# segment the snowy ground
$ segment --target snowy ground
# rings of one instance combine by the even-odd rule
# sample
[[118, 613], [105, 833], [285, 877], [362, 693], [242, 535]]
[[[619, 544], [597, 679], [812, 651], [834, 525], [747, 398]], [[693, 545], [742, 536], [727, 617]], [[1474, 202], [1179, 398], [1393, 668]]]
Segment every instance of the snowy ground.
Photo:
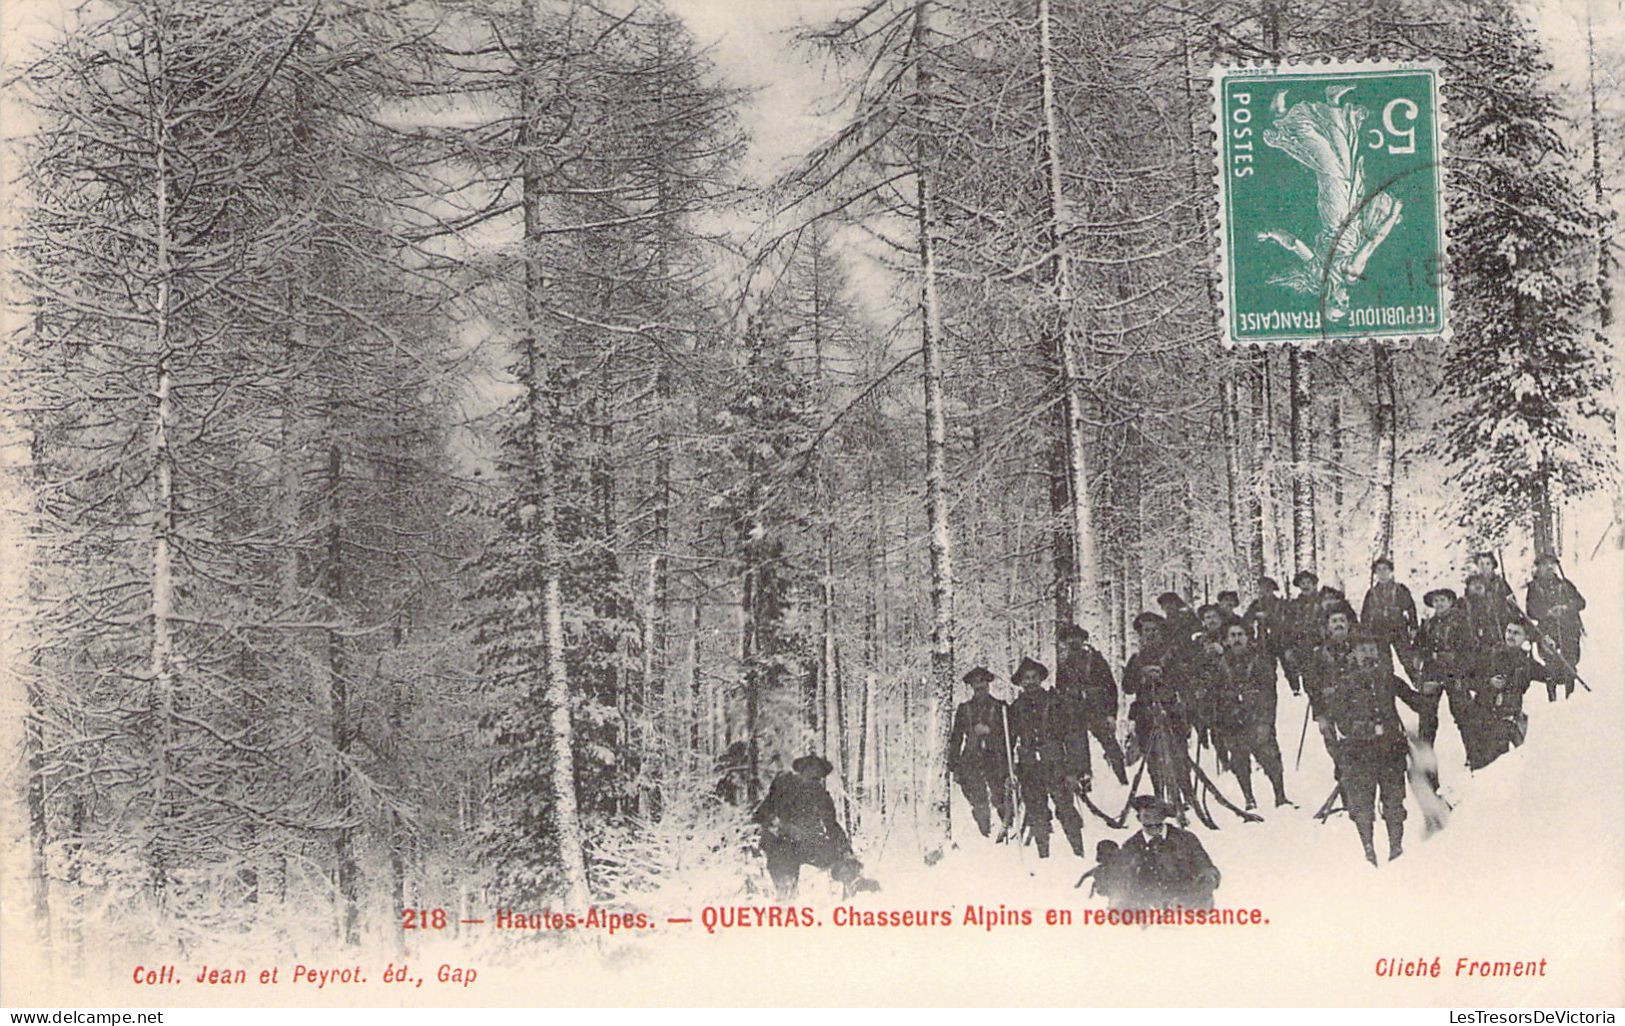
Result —
[[[1093, 860], [1073, 858], [1057, 832], [1052, 859], [971, 836], [934, 867], [924, 867], [896, 838], [870, 868], [885, 889], [850, 903], [865, 910], [945, 910], [955, 925], [935, 928], [835, 927], [834, 896], [822, 874], [807, 873], [802, 902], [813, 907], [819, 926], [704, 930], [704, 897], [689, 909], [663, 907], [652, 930], [513, 945], [493, 931], [472, 928], [461, 938], [424, 939], [409, 959], [415, 973], [430, 977], [422, 989], [380, 983], [392, 951], [335, 953], [325, 964], [366, 966], [366, 987], [205, 990], [191, 985], [158, 991], [130, 986], [131, 954], [111, 955], [79, 976], [9, 974], [7, 1004], [66, 1001], [92, 990], [125, 1004], [270, 1003], [533, 1004], [774, 1003], [1062, 1004], [1584, 1006], [1625, 1004], [1625, 701], [1621, 686], [1622, 575], [1611, 545], [1602, 561], [1573, 575], [1590, 600], [1584, 673], [1597, 691], [1549, 706], [1539, 685], [1529, 693], [1530, 741], [1478, 775], [1467, 775], [1454, 725], [1445, 715], [1439, 747], [1443, 784], [1458, 802], [1448, 828], [1425, 841], [1413, 800], [1404, 857], [1376, 869], [1364, 863], [1352, 824], [1344, 815], [1318, 825], [1311, 817], [1332, 786], [1329, 758], [1312, 728], [1300, 769], [1292, 770], [1304, 700], [1282, 694], [1279, 730], [1295, 809], [1266, 810], [1267, 822], [1248, 825], [1215, 806], [1218, 832], [1193, 826], [1224, 874], [1220, 905], [1262, 909], [1267, 926], [1158, 927], [1044, 926], [1044, 911], [1101, 907], [1073, 884]], [[1455, 976], [1456, 960], [1548, 960], [1544, 977], [1477, 979]], [[1378, 978], [1377, 959], [1439, 957], [1439, 979]], [[1031, 909], [1032, 926], [962, 926], [965, 908]], [[291, 959], [235, 951], [199, 952], [182, 973], [201, 965], [291, 964]], [[438, 985], [432, 975], [441, 963], [478, 969], [474, 988]], [[1127, 838], [1090, 816], [1084, 823], [1087, 850], [1103, 837]], [[1124, 790], [1110, 779], [1096, 792], [1099, 805], [1116, 812]], [[960, 802], [954, 820], [969, 829], [969, 812]], [[693, 916], [693, 923], [666, 923], [665, 916]], [[1257, 774], [1258, 795], [1267, 801], [1268, 784]], [[1217, 778], [1234, 798], [1234, 780]], [[712, 883], [690, 881], [696, 894]]]

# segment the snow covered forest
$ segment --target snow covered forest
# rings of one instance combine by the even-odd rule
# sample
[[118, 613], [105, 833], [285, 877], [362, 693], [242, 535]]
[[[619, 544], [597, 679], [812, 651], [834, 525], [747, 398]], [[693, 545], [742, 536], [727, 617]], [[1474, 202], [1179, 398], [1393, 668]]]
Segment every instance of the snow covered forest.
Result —
[[[1131, 619], [1169, 589], [1195, 603], [1307, 568], [1358, 595], [1373, 556], [1390, 554], [1413, 589], [1459, 583], [1470, 550], [1589, 559], [1600, 539], [1574, 527], [1578, 505], [1615, 503], [1625, 50], [1611, 4], [1559, 75], [1530, 9], [1509, 0], [872, 0], [795, 4], [806, 19], [777, 57], [818, 83], [818, 135], [763, 172], [747, 129], [757, 97], [667, 0], [90, 0], [49, 12], [5, 57], [8, 320], [3, 371], [8, 567], [7, 841], [26, 861], [32, 919], [55, 951], [127, 938], [187, 946], [247, 932], [289, 944], [398, 944], [402, 910], [636, 904], [677, 877], [727, 897], [751, 865], [747, 812], [716, 801], [720, 766], [735, 760], [751, 803], [794, 757], [819, 752], [851, 834], [931, 859], [973, 826], [952, 805], [944, 751], [963, 672], [980, 663], [1004, 679], [1024, 655], [1053, 666], [1057, 627], [1082, 624], [1118, 671], [1132, 650]], [[1378, 58], [1437, 60], [1446, 86], [1452, 340], [1229, 351], [1217, 335], [1211, 67], [1248, 61]]]

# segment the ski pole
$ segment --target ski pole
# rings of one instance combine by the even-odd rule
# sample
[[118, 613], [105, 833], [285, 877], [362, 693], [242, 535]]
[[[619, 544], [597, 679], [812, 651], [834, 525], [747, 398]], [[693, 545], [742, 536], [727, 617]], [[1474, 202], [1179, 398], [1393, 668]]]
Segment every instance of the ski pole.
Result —
[[1295, 759], [1294, 767], [1295, 771], [1301, 769], [1301, 760], [1304, 749], [1307, 731], [1307, 727], [1310, 719], [1311, 706], [1306, 697], [1306, 703], [1303, 723], [1300, 732], [1300, 738]]

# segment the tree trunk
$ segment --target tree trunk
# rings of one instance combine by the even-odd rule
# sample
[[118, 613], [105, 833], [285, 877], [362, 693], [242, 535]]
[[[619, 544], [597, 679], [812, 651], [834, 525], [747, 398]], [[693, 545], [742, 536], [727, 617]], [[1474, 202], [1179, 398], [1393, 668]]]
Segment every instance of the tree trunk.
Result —
[[524, 366], [530, 471], [536, 505], [534, 536], [541, 587], [540, 632], [544, 641], [542, 704], [547, 714], [552, 817], [566, 902], [578, 908], [589, 899], [583, 840], [576, 795], [570, 690], [564, 651], [562, 569], [558, 540], [556, 465], [557, 384], [541, 339], [545, 314], [544, 281], [539, 256], [546, 243], [543, 206], [546, 181], [528, 126], [541, 123], [543, 100], [537, 81], [540, 62], [540, 28], [535, 0], [525, 0], [524, 70], [521, 82], [521, 134], [525, 283]]
[[952, 548], [946, 489], [946, 423], [944, 405], [942, 335], [936, 277], [935, 220], [932, 174], [926, 131], [931, 122], [933, 81], [928, 65], [930, 0], [917, 2], [913, 30], [917, 107], [915, 163], [916, 211], [921, 282], [919, 290], [926, 427], [926, 487], [932, 620], [931, 641], [931, 742], [928, 749], [931, 819], [926, 844], [938, 853], [947, 845], [950, 834], [950, 783], [947, 765], [947, 745], [953, 713], [953, 641], [954, 625]]
[[1342, 434], [1342, 398], [1334, 395], [1330, 411], [1330, 476], [1332, 491], [1332, 505], [1331, 560], [1334, 568], [1347, 569], [1345, 494], [1344, 478], [1345, 470], [1344, 463], [1345, 457]]
[[1395, 526], [1395, 488], [1397, 469], [1397, 395], [1391, 352], [1387, 344], [1377, 340], [1372, 345], [1374, 375], [1376, 455], [1378, 482], [1378, 505], [1374, 537], [1371, 550], [1373, 559], [1379, 556], [1392, 558]]
[[1042, 118], [1045, 225], [1040, 238], [1049, 255], [1045, 263], [1051, 309], [1042, 329], [1044, 355], [1057, 380], [1061, 398], [1055, 414], [1055, 438], [1052, 444], [1052, 475], [1058, 463], [1062, 479], [1052, 486], [1052, 512], [1057, 518], [1053, 545], [1057, 627], [1078, 622], [1083, 611], [1100, 607], [1097, 560], [1089, 488], [1082, 387], [1085, 360], [1079, 354], [1068, 250], [1064, 235], [1069, 217], [1063, 183], [1053, 64], [1051, 0], [1037, 0]]
[[1242, 467], [1239, 436], [1240, 426], [1233, 377], [1227, 373], [1220, 384], [1220, 412], [1224, 449], [1227, 505], [1226, 516], [1231, 551], [1231, 576], [1238, 581], [1244, 580], [1249, 570], [1248, 547], [1242, 536], [1245, 517], [1240, 502]]
[[1301, 356], [1298, 347], [1288, 349], [1289, 369], [1289, 452], [1292, 467], [1291, 488], [1291, 531], [1294, 574], [1304, 570], [1314, 571], [1312, 520], [1313, 490], [1308, 475], [1309, 442], [1308, 437], [1308, 416], [1310, 405], [1311, 368], [1309, 359]]
[[[351, 739], [349, 683], [344, 640], [339, 631], [330, 627], [326, 633], [326, 650], [330, 727], [337, 760], [332, 786], [334, 810], [338, 824], [334, 837], [334, 854], [340, 907], [340, 941], [352, 946], [359, 944], [359, 870], [355, 854], [356, 815], [350, 765]], [[327, 511], [328, 519], [325, 585], [326, 617], [333, 622], [343, 619], [344, 586], [341, 490], [342, 458], [339, 446], [330, 442], [327, 457]]]
[[1266, 574], [1265, 509], [1263, 495], [1266, 485], [1268, 446], [1268, 419], [1265, 407], [1265, 385], [1263, 352], [1252, 354], [1247, 361], [1250, 390], [1250, 420], [1251, 434], [1250, 457], [1243, 464], [1247, 471], [1243, 478], [1246, 493], [1244, 499], [1248, 538], [1248, 557], [1250, 574], [1255, 579]]
[[175, 846], [170, 778], [174, 770], [176, 691], [174, 656], [175, 585], [171, 538], [177, 526], [173, 476], [174, 458], [170, 438], [174, 420], [171, 367], [173, 353], [171, 295], [169, 191], [165, 123], [167, 112], [161, 104], [154, 131], [156, 170], [156, 288], [154, 346], [156, 369], [156, 416], [152, 436], [154, 479], [151, 574], [152, 593], [151, 606], [152, 630], [150, 665], [158, 726], [158, 749], [154, 754], [153, 810], [156, 822], [149, 848], [150, 887], [161, 923], [167, 918], [168, 863]]

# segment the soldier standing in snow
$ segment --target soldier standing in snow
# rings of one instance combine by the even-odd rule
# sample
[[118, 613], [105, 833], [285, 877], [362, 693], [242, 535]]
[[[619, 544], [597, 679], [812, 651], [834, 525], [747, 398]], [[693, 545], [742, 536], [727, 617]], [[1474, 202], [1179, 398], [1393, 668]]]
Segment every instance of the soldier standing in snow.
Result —
[[1225, 734], [1230, 767], [1238, 779], [1249, 811], [1256, 807], [1251, 780], [1251, 763], [1255, 757], [1272, 786], [1276, 807], [1289, 804], [1285, 793], [1282, 757], [1276, 736], [1276, 681], [1273, 662], [1256, 647], [1243, 623], [1235, 622], [1225, 628], [1225, 652], [1218, 662], [1219, 671], [1216, 707], [1219, 730]]
[[1574, 688], [1584, 629], [1580, 614], [1587, 602], [1570, 580], [1562, 575], [1556, 555], [1543, 553], [1536, 557], [1535, 573], [1526, 590], [1525, 612], [1538, 628], [1539, 652], [1549, 671], [1547, 689], [1549, 701], [1555, 701], [1560, 685], [1566, 698], [1571, 696]]
[[1189, 908], [1212, 908], [1214, 891], [1219, 885], [1222, 876], [1195, 835], [1168, 822], [1177, 812], [1166, 800], [1150, 795], [1140, 795], [1133, 800], [1132, 806], [1141, 824], [1141, 830], [1124, 842], [1109, 862], [1110, 896], [1114, 908], [1164, 908], [1179, 905]]
[[1169, 676], [1164, 660], [1172, 651], [1170, 646], [1158, 650], [1136, 652], [1124, 674], [1124, 692], [1135, 696], [1129, 714], [1156, 793], [1171, 802], [1181, 801], [1190, 785], [1188, 746], [1190, 727], [1177, 679]]
[[[1102, 654], [1090, 644], [1088, 631], [1070, 623], [1060, 630], [1056, 686], [1063, 694], [1071, 696], [1078, 708], [1086, 734], [1092, 734], [1101, 746], [1105, 759], [1120, 783], [1128, 783], [1124, 756], [1115, 734], [1118, 708], [1118, 688], [1109, 666]], [[1075, 741], [1087, 747], [1087, 736], [1080, 736]]]
[[1462, 607], [1476, 654], [1481, 656], [1499, 647], [1503, 640], [1506, 625], [1514, 620], [1516, 614], [1497, 585], [1505, 586], [1498, 577], [1494, 578], [1476, 573], [1468, 577]]
[[849, 883], [858, 876], [856, 860], [852, 859], [850, 842], [837, 817], [833, 802], [823, 782], [834, 767], [818, 755], [805, 755], [793, 761], [791, 771], [778, 774], [753, 818], [761, 828], [760, 846], [780, 901], [794, 900], [798, 887], [800, 868], [803, 864], [840, 873], [844, 866], [852, 870], [843, 883]]
[[1401, 855], [1404, 829], [1407, 746], [1404, 729], [1395, 704], [1396, 698], [1415, 708], [1421, 696], [1407, 683], [1393, 674], [1383, 641], [1369, 634], [1360, 634], [1354, 641], [1354, 664], [1323, 697], [1323, 715], [1332, 727], [1341, 788], [1350, 817], [1354, 821], [1367, 860], [1377, 865], [1373, 839], [1375, 812], [1379, 800], [1388, 836], [1390, 862]]
[[1049, 676], [1046, 666], [1025, 656], [1012, 676], [1020, 694], [1009, 709], [1010, 733], [1014, 750], [1015, 770], [1026, 820], [1040, 858], [1048, 858], [1052, 808], [1074, 853], [1083, 858], [1082, 821], [1073, 795], [1088, 774], [1088, 765], [1077, 760], [1077, 745], [1069, 739], [1074, 712], [1059, 694], [1040, 685]]
[[1167, 591], [1158, 596], [1157, 602], [1166, 623], [1164, 634], [1168, 642], [1175, 647], [1177, 655], [1187, 657], [1197, 650], [1196, 638], [1202, 629], [1199, 619], [1182, 597], [1177, 592]]
[[1257, 594], [1244, 613], [1243, 619], [1249, 626], [1257, 645], [1257, 649], [1275, 662], [1283, 663], [1285, 601], [1279, 597], [1279, 587], [1271, 577], [1259, 577], [1256, 587]]
[[1475, 759], [1470, 758], [1469, 767], [1476, 770], [1488, 765], [1507, 751], [1522, 744], [1525, 737], [1527, 720], [1522, 708], [1524, 696], [1533, 680], [1549, 683], [1549, 671], [1530, 656], [1526, 649], [1528, 643], [1527, 628], [1522, 622], [1511, 622], [1504, 627], [1504, 643], [1485, 655], [1474, 693], [1473, 709], [1478, 738]]
[[1326, 619], [1321, 642], [1309, 656], [1304, 674], [1304, 686], [1307, 692], [1312, 713], [1329, 750], [1336, 761], [1336, 740], [1327, 716], [1326, 702], [1328, 694], [1340, 684], [1343, 677], [1354, 665], [1351, 640], [1352, 618], [1343, 609], [1333, 609]]
[[1294, 576], [1292, 584], [1300, 593], [1285, 604], [1282, 619], [1283, 664], [1286, 670], [1289, 686], [1295, 695], [1302, 690], [1313, 652], [1320, 641], [1324, 621], [1320, 613], [1318, 577], [1313, 573], [1304, 569]]
[[[1487, 550], [1472, 553], [1471, 560], [1472, 569], [1468, 577], [1468, 583], [1475, 579], [1481, 579], [1490, 598], [1497, 604], [1504, 607], [1510, 607], [1514, 598], [1511, 587], [1499, 569], [1496, 556]], [[1464, 590], [1471, 592], [1470, 588]]]
[[1379, 556], [1372, 564], [1373, 581], [1364, 598], [1360, 614], [1361, 626], [1391, 647], [1406, 672], [1413, 675], [1417, 673], [1415, 638], [1418, 627], [1418, 615], [1414, 600], [1408, 588], [1395, 580], [1393, 561], [1386, 556]]
[[1469, 625], [1457, 605], [1455, 592], [1447, 587], [1429, 591], [1423, 599], [1434, 614], [1422, 622], [1418, 630], [1418, 655], [1422, 702], [1419, 712], [1418, 735], [1431, 744], [1437, 739], [1441, 693], [1448, 698], [1452, 718], [1465, 742], [1468, 736], [1471, 698], [1468, 687], [1476, 657]]
[[963, 680], [973, 688], [973, 696], [956, 707], [948, 749], [948, 767], [970, 805], [973, 817], [982, 836], [991, 836], [991, 811], [996, 808], [1001, 826], [1001, 837], [1013, 827], [1013, 801], [1010, 793], [1009, 740], [1006, 729], [1008, 710], [1005, 702], [992, 696], [988, 689], [995, 676], [984, 667], [976, 667], [965, 674]]

